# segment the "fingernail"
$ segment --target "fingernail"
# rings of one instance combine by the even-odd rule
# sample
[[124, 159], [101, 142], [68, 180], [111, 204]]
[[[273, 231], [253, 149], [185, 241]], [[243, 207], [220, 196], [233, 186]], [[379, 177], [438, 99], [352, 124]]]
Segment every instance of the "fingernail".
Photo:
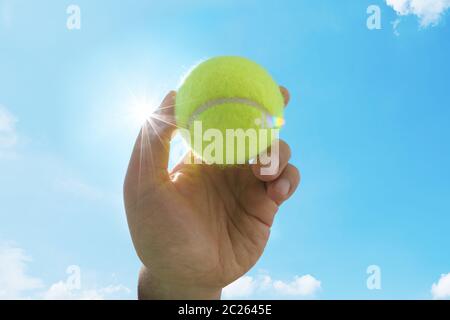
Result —
[[288, 195], [291, 186], [289, 180], [285, 179], [281, 179], [276, 183], [275, 188], [276, 192], [284, 196]]

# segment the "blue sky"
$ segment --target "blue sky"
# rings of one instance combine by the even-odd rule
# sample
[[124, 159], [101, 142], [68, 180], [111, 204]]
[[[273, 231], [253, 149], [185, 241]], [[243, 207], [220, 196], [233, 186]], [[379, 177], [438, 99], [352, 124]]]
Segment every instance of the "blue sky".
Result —
[[[128, 232], [122, 202], [122, 181], [143, 111], [148, 113], [169, 90], [177, 87], [180, 77], [199, 60], [219, 55], [240, 55], [253, 59], [267, 68], [278, 82], [291, 90], [292, 98], [282, 136], [293, 149], [292, 162], [300, 168], [303, 178], [301, 188], [280, 210], [267, 249], [258, 264], [228, 292], [227, 297], [274, 298], [304, 298], [302, 286], [312, 285], [311, 297], [326, 299], [374, 299], [450, 297], [450, 232], [450, 178], [449, 119], [450, 32], [447, 0], [295, 1], [180, 1], [105, 1], [0, 0], [0, 262], [0, 297], [135, 298], [136, 277], [139, 266]], [[81, 30], [66, 29], [66, 8], [75, 3], [81, 10]], [[382, 30], [369, 30], [366, 25], [368, 6], [373, 4], [381, 8]], [[381, 290], [369, 290], [366, 285], [369, 265], [378, 265], [381, 271]], [[66, 267], [78, 265], [82, 276], [81, 288], [68, 289]]]

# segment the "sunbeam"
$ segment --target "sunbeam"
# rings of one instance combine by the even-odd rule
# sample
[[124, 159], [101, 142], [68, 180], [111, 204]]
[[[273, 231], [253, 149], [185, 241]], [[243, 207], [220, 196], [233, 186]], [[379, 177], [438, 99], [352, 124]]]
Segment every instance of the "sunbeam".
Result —
[[130, 122], [134, 125], [140, 126], [144, 124], [148, 120], [150, 116], [156, 109], [158, 105], [157, 100], [145, 94], [137, 95], [131, 92], [131, 100], [129, 105], [128, 116]]

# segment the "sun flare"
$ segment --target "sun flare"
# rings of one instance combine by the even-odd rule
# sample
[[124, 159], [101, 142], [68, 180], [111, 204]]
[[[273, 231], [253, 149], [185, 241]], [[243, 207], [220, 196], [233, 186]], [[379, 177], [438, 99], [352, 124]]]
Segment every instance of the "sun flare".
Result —
[[130, 120], [134, 125], [138, 125], [140, 126], [146, 122], [150, 117], [152, 113], [156, 110], [157, 106], [156, 99], [144, 94], [142, 95], [137, 95], [133, 94], [131, 100], [129, 112], [129, 116]]

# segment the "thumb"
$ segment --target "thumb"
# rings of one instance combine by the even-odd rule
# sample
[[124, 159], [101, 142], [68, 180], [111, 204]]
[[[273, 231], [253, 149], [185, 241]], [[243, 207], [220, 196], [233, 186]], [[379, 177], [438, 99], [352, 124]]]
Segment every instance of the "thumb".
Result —
[[169, 178], [167, 170], [169, 155], [171, 137], [176, 128], [174, 114], [176, 91], [171, 91], [164, 99], [160, 106], [149, 118], [143, 126], [135, 143], [128, 169], [125, 184], [125, 188], [130, 185], [139, 186], [158, 184]]

